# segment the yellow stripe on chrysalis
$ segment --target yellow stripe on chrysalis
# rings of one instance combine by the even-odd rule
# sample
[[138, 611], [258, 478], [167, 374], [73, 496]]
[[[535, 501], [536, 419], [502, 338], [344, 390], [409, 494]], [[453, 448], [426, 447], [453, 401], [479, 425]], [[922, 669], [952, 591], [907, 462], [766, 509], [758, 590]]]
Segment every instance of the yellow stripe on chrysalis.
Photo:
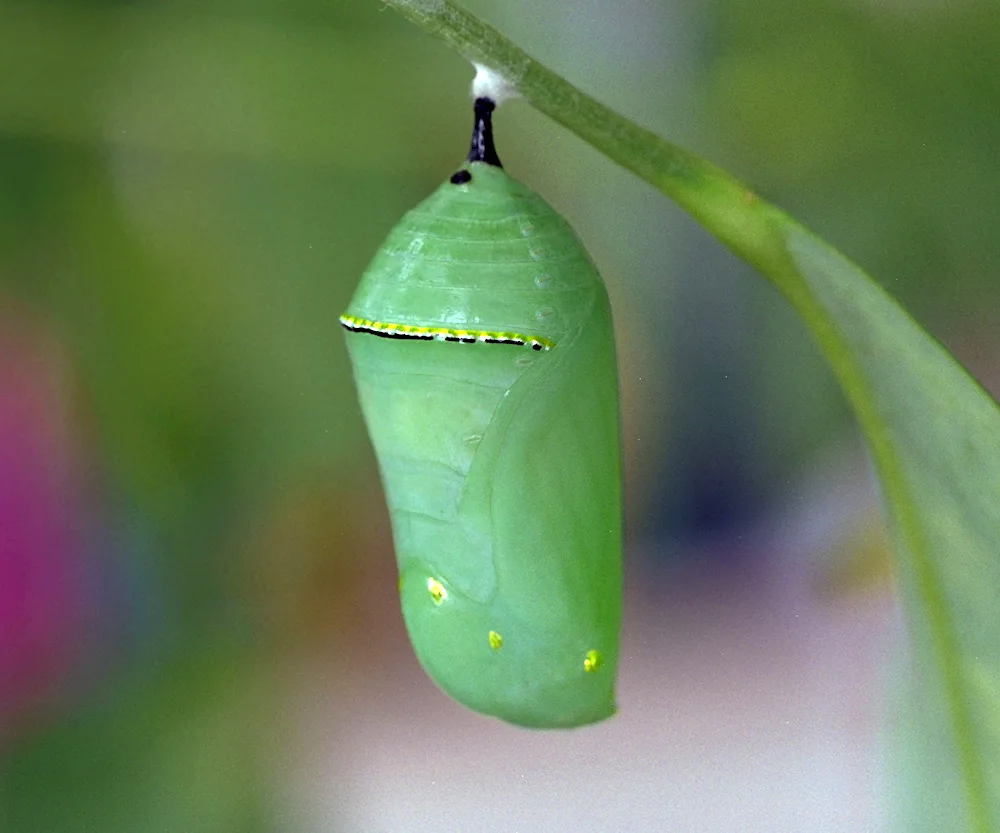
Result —
[[340, 322], [346, 329], [356, 332], [364, 332], [383, 337], [451, 341], [462, 343], [486, 343], [526, 345], [536, 350], [549, 350], [555, 347], [555, 342], [545, 337], [511, 332], [485, 331], [412, 325], [369, 320], [345, 314], [339, 317]]

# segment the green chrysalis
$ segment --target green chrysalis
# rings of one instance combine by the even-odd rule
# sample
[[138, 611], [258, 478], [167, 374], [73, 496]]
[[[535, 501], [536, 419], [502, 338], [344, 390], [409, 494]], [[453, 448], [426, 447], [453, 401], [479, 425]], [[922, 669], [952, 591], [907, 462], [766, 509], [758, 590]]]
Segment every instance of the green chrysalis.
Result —
[[470, 160], [439, 189], [402, 219], [376, 254], [342, 319], [364, 415], [376, 453], [392, 519], [404, 618], [418, 658], [429, 675], [451, 696], [474, 710], [528, 727], [574, 727], [613, 715], [622, 601], [622, 509], [618, 386], [610, 306], [601, 277], [570, 227], [545, 201], [505, 173], [493, 147], [490, 99], [479, 97]]

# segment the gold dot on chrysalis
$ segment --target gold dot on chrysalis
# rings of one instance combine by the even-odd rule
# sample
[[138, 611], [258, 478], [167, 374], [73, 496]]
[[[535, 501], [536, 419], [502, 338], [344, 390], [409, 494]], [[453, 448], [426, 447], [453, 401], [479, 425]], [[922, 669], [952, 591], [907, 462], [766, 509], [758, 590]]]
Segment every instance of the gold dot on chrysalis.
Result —
[[429, 577], [427, 581], [428, 590], [435, 604], [440, 605], [447, 597], [447, 591], [442, 584], [432, 577]]
[[503, 637], [498, 632], [490, 630], [488, 636], [489, 646], [495, 651], [499, 650], [503, 644]]
[[585, 654], [584, 663], [583, 663], [585, 672], [591, 673], [596, 671], [602, 665], [602, 657], [599, 651], [592, 649]]

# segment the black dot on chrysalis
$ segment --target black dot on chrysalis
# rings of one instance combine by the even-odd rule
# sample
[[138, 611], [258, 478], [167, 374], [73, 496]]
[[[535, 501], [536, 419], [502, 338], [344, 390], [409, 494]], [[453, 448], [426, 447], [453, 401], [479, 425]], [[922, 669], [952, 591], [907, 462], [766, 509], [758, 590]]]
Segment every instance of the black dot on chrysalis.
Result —
[[451, 176], [449, 181], [453, 184], [457, 185], [467, 183], [473, 178], [469, 171], [463, 169], [458, 171]]
[[471, 144], [468, 161], [473, 162], [482, 162], [502, 168], [494, 143], [492, 124], [492, 113], [496, 105], [491, 99], [484, 97], [475, 99], [474, 110], [475, 118]]

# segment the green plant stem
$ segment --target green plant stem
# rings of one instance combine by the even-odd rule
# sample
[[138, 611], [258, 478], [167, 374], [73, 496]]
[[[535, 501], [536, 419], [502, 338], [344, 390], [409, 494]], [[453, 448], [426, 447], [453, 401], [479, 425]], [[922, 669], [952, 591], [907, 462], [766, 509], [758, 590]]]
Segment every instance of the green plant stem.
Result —
[[994, 830], [985, 765], [977, 745], [974, 722], [963, 688], [959, 641], [931, 551], [884, 414], [877, 407], [875, 393], [859, 359], [835, 320], [816, 295], [788, 250], [790, 234], [807, 235], [796, 222], [721, 169], [639, 126], [596, 101], [536, 61], [492, 27], [448, 0], [383, 0], [419, 26], [443, 40], [469, 60], [489, 67], [507, 78], [532, 105], [677, 202], [740, 257], [756, 267], [786, 297], [804, 319], [838, 377], [867, 436], [879, 473], [899, 550], [908, 553], [910, 581], [929, 626], [931, 651], [950, 712], [951, 728], [965, 789], [965, 803], [971, 830], [989, 833]]
[[[492, 27], [447, 0], [385, 0], [389, 5], [430, 33], [436, 35], [470, 61], [488, 66], [513, 82], [523, 97], [539, 110], [675, 200], [733, 250], [760, 268], [780, 257], [777, 242], [766, 231], [766, 206], [747, 188], [719, 168], [612, 111], [536, 61]], [[787, 293], [793, 288], [781, 281], [778, 287]]]

